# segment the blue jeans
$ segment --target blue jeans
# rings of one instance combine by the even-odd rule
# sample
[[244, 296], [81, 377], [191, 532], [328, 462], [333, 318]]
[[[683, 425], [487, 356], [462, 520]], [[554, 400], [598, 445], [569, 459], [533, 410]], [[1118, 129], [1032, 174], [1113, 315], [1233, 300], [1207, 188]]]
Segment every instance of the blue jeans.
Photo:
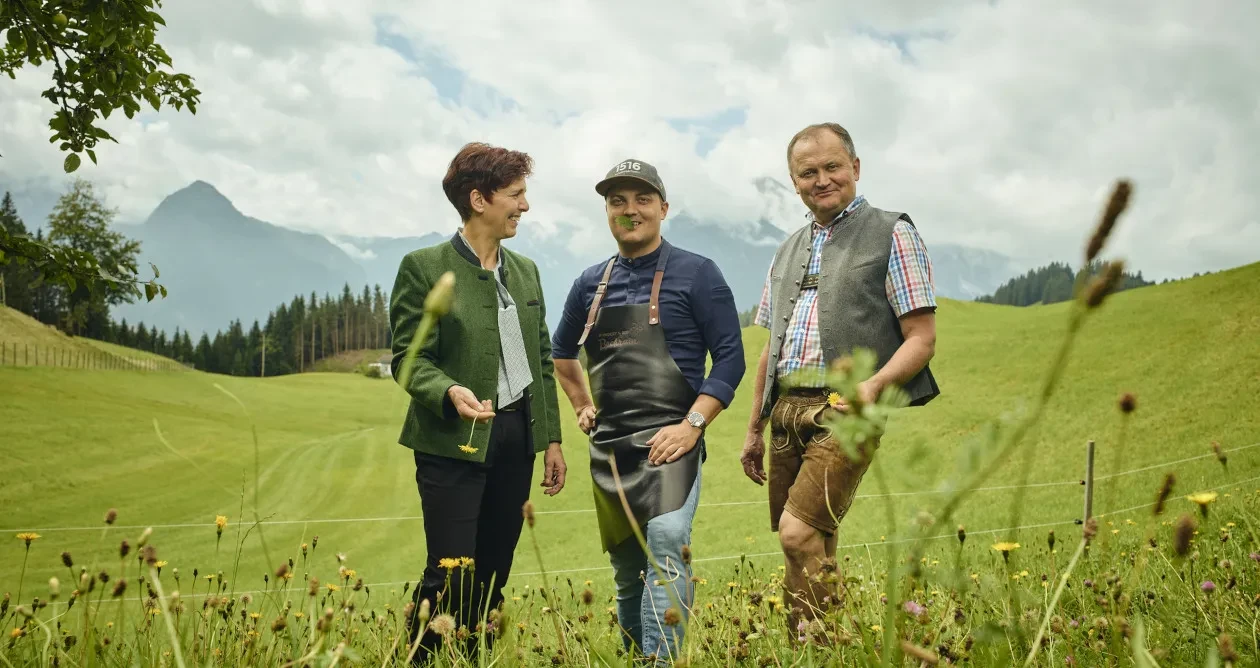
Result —
[[695, 482], [683, 506], [679, 509], [650, 519], [644, 533], [648, 548], [656, 562], [665, 572], [655, 571], [636, 538], [631, 537], [609, 552], [617, 591], [617, 612], [620, 625], [624, 630], [623, 643], [628, 652], [636, 647], [646, 656], [656, 655], [659, 661], [670, 661], [677, 658], [684, 634], [682, 624], [666, 626], [664, 622], [666, 610], [676, 606], [666, 588], [670, 587], [683, 606], [679, 612], [682, 620], [687, 620], [693, 600], [692, 573], [690, 566], [683, 562], [682, 547], [690, 544], [692, 522], [697, 509], [701, 477], [698, 469]]

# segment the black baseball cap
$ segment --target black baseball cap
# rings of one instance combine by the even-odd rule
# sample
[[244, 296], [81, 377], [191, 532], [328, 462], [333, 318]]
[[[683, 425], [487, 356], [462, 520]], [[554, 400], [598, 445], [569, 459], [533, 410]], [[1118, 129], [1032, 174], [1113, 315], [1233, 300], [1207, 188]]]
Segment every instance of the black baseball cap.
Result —
[[624, 178], [637, 180], [647, 184], [656, 190], [660, 195], [662, 200], [666, 200], [665, 189], [657, 170], [654, 166], [641, 160], [633, 159], [626, 159], [611, 168], [607, 173], [604, 179], [598, 182], [595, 187], [596, 192], [602, 196], [606, 195], [613, 181]]

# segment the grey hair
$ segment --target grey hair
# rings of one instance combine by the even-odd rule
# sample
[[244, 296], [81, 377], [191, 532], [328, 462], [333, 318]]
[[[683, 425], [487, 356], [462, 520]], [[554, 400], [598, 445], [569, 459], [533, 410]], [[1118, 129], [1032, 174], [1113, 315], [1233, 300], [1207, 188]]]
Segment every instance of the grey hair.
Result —
[[791, 139], [787, 147], [787, 158], [790, 165], [792, 151], [796, 143], [804, 137], [814, 135], [822, 131], [830, 131], [840, 138], [850, 158], [856, 159], [857, 155], [853, 140], [848, 131], [838, 123], [830, 122], [825, 122], [810, 125], [796, 133]]

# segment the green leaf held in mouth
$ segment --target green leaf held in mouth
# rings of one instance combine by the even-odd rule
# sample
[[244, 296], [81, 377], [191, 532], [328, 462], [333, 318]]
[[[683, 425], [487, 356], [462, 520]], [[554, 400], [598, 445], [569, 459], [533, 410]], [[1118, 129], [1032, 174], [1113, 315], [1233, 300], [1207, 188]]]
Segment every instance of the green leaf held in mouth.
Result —
[[627, 216], [622, 215], [615, 218], [615, 222], [622, 227], [626, 229], [633, 229], [634, 223], [632, 219]]

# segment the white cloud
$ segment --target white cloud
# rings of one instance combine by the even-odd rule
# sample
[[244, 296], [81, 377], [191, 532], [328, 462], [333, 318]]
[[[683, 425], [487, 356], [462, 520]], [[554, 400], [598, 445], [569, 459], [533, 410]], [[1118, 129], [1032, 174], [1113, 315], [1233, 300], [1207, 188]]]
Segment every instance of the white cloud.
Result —
[[[451, 154], [467, 140], [485, 140], [531, 152], [538, 163], [529, 194], [537, 224], [576, 223], [590, 232], [569, 242], [589, 248], [604, 233], [594, 184], [613, 163], [631, 155], [657, 164], [669, 186], [674, 211], [738, 224], [768, 209], [752, 181], [766, 175], [785, 182], [784, 145], [799, 126], [834, 119], [852, 130], [864, 166], [860, 189], [878, 205], [910, 212], [930, 242], [949, 241], [994, 249], [1035, 262], [1075, 258], [1114, 178], [1131, 177], [1136, 187], [1133, 207], [1117, 233], [1116, 248], [1149, 276], [1181, 275], [1256, 261], [1260, 196], [1249, 183], [1260, 166], [1260, 88], [1259, 5], [1233, 2], [1089, 3], [940, 2], [856, 3], [828, 1], [644, 2], [633, 10], [588, 0], [563, 0], [549, 14], [489, 0], [442, 3], [381, 0], [375, 3], [257, 1], [219, 6], [175, 2], [164, 8], [169, 28], [160, 34], [179, 70], [193, 74], [204, 96], [196, 116], [171, 110], [105, 123], [120, 143], [98, 149], [101, 166], [83, 168], [127, 219], [141, 219], [166, 194], [198, 178], [214, 183], [245, 213], [277, 224], [333, 235], [402, 235], [449, 229], [456, 219], [439, 186]], [[0, 83], [0, 183], [58, 178], [62, 156], [46, 140], [46, 67]], [[744, 125], [727, 130], [705, 156], [696, 152], [702, 130], [676, 130], [669, 119], [705, 117], [731, 108], [746, 110]], [[424, 57], [419, 64], [376, 42], [378, 24]], [[462, 75], [458, 100], [442, 97], [460, 82], [441, 79]], [[775, 223], [797, 224], [790, 205]]]

